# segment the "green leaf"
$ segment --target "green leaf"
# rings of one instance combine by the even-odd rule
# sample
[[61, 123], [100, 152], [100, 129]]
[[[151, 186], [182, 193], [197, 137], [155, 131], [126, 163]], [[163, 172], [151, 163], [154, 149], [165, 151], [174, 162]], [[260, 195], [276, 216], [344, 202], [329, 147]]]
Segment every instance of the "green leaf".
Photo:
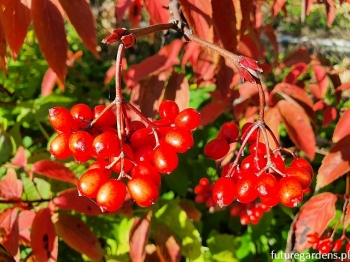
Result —
[[49, 109], [56, 106], [60, 106], [68, 108], [71, 104], [75, 102], [77, 100], [75, 98], [58, 95], [52, 94], [54, 95], [45, 96], [35, 100], [34, 107], [36, 110], [35, 114], [36, 120], [40, 120], [47, 119]]
[[238, 261], [235, 257], [235, 240], [233, 235], [223, 234], [218, 234], [214, 235], [215, 233], [207, 239], [207, 243], [209, 248], [212, 255], [212, 261], [225, 262], [234, 262]]
[[24, 179], [23, 177], [24, 193], [25, 191], [26, 200], [36, 200], [41, 198], [46, 199], [50, 197], [51, 191], [51, 184], [46, 181], [42, 179], [35, 177], [32, 182], [31, 179], [27, 177], [25, 177]]
[[189, 220], [185, 212], [181, 208], [178, 204], [176, 200], [172, 200], [167, 202], [162, 203], [166, 203], [160, 207], [160, 209], [155, 212], [156, 223], [160, 223], [164, 224], [171, 229], [180, 242], [181, 244], [181, 251], [182, 255], [189, 259], [188, 261], [199, 262], [205, 261], [201, 249], [201, 242], [200, 235], [198, 231], [195, 227], [193, 223]]
[[0, 129], [0, 163], [7, 161], [12, 154], [13, 152], [13, 145], [11, 139], [11, 137], [4, 131]]
[[187, 171], [189, 171], [184, 168], [184, 165], [179, 165], [172, 173], [171, 175], [164, 175], [163, 178], [169, 189], [181, 196], [186, 196], [188, 184], [189, 184]]

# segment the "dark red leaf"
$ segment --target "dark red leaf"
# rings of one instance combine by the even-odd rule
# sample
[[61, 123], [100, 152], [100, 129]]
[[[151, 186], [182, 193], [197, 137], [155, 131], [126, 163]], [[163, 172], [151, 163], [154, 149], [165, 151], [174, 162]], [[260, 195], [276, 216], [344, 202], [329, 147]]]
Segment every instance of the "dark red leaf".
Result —
[[151, 221], [152, 213], [150, 210], [143, 218], [135, 218], [132, 226], [130, 230], [129, 243], [130, 249], [129, 253], [130, 257], [133, 262], [140, 262], [144, 261], [145, 255], [146, 257], [145, 247], [147, 244], [149, 239], [150, 229], [150, 225]]
[[238, 31], [236, 26], [238, 22], [240, 26], [240, 21], [237, 21], [236, 12], [234, 4], [232, 0], [222, 0], [218, 1], [211, 1], [212, 8], [213, 12], [212, 13], [212, 17], [214, 25], [215, 32], [217, 36], [220, 40], [222, 44], [225, 49], [231, 52], [236, 53], [238, 40], [240, 35], [239, 31]]
[[[160, 103], [160, 99], [165, 91], [164, 87], [167, 74], [164, 73], [160, 75], [154, 75], [147, 79], [141, 82], [139, 86], [133, 88], [131, 92], [131, 96], [130, 101], [133, 105], [140, 109], [144, 116], [149, 118], [154, 119], [157, 114]], [[136, 119], [137, 117], [135, 114], [135, 118], [131, 116], [132, 119]]]
[[323, 128], [326, 127], [337, 118], [337, 112], [336, 108], [335, 108], [331, 106], [327, 106], [323, 113], [323, 121], [322, 126]]
[[239, 82], [240, 80], [239, 74], [237, 74], [237, 69], [233, 63], [233, 62], [228, 59], [224, 58], [220, 58], [216, 76], [217, 78], [217, 86], [220, 90], [221, 95], [223, 98], [228, 97], [232, 95], [232, 91]]
[[194, 65], [197, 61], [200, 54], [202, 50], [200, 46], [197, 44], [193, 42], [187, 42], [185, 46], [185, 52], [181, 60], [181, 65], [183, 69], [189, 60], [192, 65]]
[[217, 66], [214, 61], [214, 58], [215, 54], [213, 53], [207, 52], [207, 50], [202, 50], [197, 60], [194, 60], [192, 66], [193, 69], [196, 82], [199, 83], [203, 82], [205, 86], [205, 84], [211, 84], [216, 81], [214, 80], [213, 79], [216, 72]]
[[158, 224], [156, 228], [155, 235], [155, 243], [157, 247], [158, 254], [162, 257], [163, 261], [173, 262], [177, 262], [181, 261], [181, 246], [179, 242], [176, 238], [174, 233], [167, 227], [161, 224]]
[[241, 55], [252, 58], [257, 59], [264, 56], [264, 48], [260, 39], [259, 35], [257, 31], [250, 28], [248, 32], [241, 37], [241, 41], [238, 44], [238, 51]]
[[25, 150], [24, 147], [20, 146], [17, 151], [15, 155], [13, 161], [12, 159], [11, 165], [18, 167], [26, 167], [27, 163], [27, 158], [25, 154]]
[[188, 108], [189, 102], [189, 84], [185, 75], [179, 73], [173, 72], [168, 81], [168, 82], [167, 86], [165, 90], [164, 99], [167, 99], [175, 101], [179, 107], [180, 111], [184, 110], [184, 109]]
[[[12, 213], [10, 220], [14, 222], [12, 224], [11, 231], [6, 235], [2, 235], [2, 244], [13, 257], [14, 258], [18, 261], [19, 261], [19, 233], [18, 216], [17, 209], [12, 209]], [[15, 260], [5, 260], [11, 262]], [[1, 256], [1, 259], [3, 259], [3, 256]], [[1, 228], [0, 226], [0, 230], [1, 232]]]
[[310, 55], [306, 49], [305, 47], [301, 47], [293, 52], [287, 56], [284, 60], [276, 69], [275, 75], [276, 74], [280, 74], [285, 67], [290, 67], [297, 63], [304, 62], [305, 64], [309, 64], [311, 60]]
[[33, 221], [30, 234], [31, 244], [33, 255], [36, 259], [36, 261], [56, 261], [58, 252], [58, 239], [55, 230], [54, 226], [51, 219], [51, 212], [49, 208], [41, 208], [37, 213]]
[[299, 76], [303, 74], [307, 71], [308, 67], [308, 65], [303, 62], [301, 62], [292, 66], [291, 71], [287, 74], [283, 80], [283, 82], [291, 84], [295, 84], [297, 81]]
[[165, 8], [169, 6], [170, 0], [156, 0], [158, 1], [152, 0], [143, 0], [144, 2], [145, 7], [149, 14], [150, 18], [150, 19], [154, 24], [163, 23], [168, 23], [170, 20], [170, 15], [169, 11]]
[[2, 22], [0, 19], [0, 70], [2, 70], [6, 75], [8, 74], [7, 67], [7, 58], [6, 43], [5, 36], [3, 28]]
[[59, 0], [59, 1], [67, 15], [71, 23], [72, 23], [80, 37], [82, 38], [83, 42], [88, 49], [93, 53], [95, 57], [99, 57], [97, 50], [97, 41], [96, 32], [93, 15], [90, 7], [88, 1], [84, 0], [73, 0], [75, 1], [67, 0]]
[[347, 135], [340, 140], [332, 147], [328, 153], [324, 158], [318, 172], [315, 191], [328, 185], [337, 179], [345, 174], [350, 171], [350, 149], [349, 151], [350, 143], [350, 135]]
[[87, 224], [83, 222], [80, 218], [67, 214], [59, 213], [55, 219], [54, 226], [58, 235], [72, 248], [79, 252], [84, 254], [94, 261], [100, 261], [104, 253], [104, 252], [98, 239], [95, 235], [90, 229]]
[[334, 20], [336, 16], [336, 8], [334, 0], [327, 0], [324, 2], [326, 6], [327, 19], [327, 23], [328, 27], [331, 27]]
[[30, 209], [32, 210], [22, 210], [19, 214], [18, 225], [19, 223], [19, 230], [20, 240], [23, 245], [29, 246], [31, 241], [30, 238], [30, 230], [29, 230], [31, 227], [36, 214], [34, 209]]
[[314, 65], [312, 68], [314, 72], [315, 76], [316, 79], [319, 86], [320, 92], [323, 99], [325, 95], [326, 94], [328, 86], [328, 81], [327, 74], [323, 67], [320, 65]]
[[318, 111], [324, 109], [327, 105], [324, 101], [320, 100], [321, 101], [318, 101], [314, 104], [313, 109], [314, 111]]
[[341, 85], [336, 88], [337, 91], [343, 90], [350, 89], [350, 82], [346, 83], [345, 83]]
[[286, 2], [286, 0], [274, 0], [274, 2], [272, 6], [272, 15], [276, 17], [281, 10], [282, 10], [283, 6], [285, 6]]
[[[266, 125], [270, 128], [276, 138], [277, 141], [279, 141], [280, 133], [280, 129], [279, 131], [281, 120], [281, 116], [278, 107], [269, 107], [265, 112], [265, 121]], [[270, 133], [268, 131], [268, 138], [271, 150], [276, 148], [276, 144], [272, 137]]]
[[134, 0], [130, 6], [129, 7], [129, 19], [133, 27], [139, 27], [140, 21], [141, 21], [142, 11], [142, 5], [141, 0]]
[[319, 85], [317, 84], [310, 83], [309, 86], [309, 88], [313, 96], [317, 99], [323, 99], [323, 94], [322, 96], [321, 91]]
[[334, 143], [338, 142], [340, 140], [346, 136], [346, 135], [350, 135], [350, 109], [347, 109], [341, 116], [335, 128], [332, 139]]
[[48, 68], [47, 71], [46, 71], [41, 84], [41, 92], [42, 96], [46, 96], [51, 94], [56, 83], [57, 76], [55, 72], [50, 68]]
[[296, 146], [298, 148], [305, 152], [308, 158], [312, 160], [315, 155], [315, 148], [316, 144], [315, 135], [313, 131], [307, 116], [303, 108], [296, 103], [284, 100], [280, 100], [277, 105], [279, 109], [283, 122], [286, 128], [288, 134], [290, 138]]
[[132, 0], [115, 0], [115, 11], [117, 22], [119, 23], [123, 20], [124, 14], [125, 14], [127, 9], [128, 9], [132, 2]]
[[17, 208], [10, 208], [3, 210], [0, 214], [0, 234], [2, 235], [6, 235], [10, 234], [11, 231], [15, 223], [16, 223], [18, 212]]
[[275, 56], [275, 61], [277, 62], [279, 52], [279, 48], [277, 39], [276, 35], [276, 31], [272, 26], [271, 24], [266, 24], [268, 25], [264, 25], [263, 29], [266, 36], [271, 44], [272, 45]]
[[20, 199], [21, 196], [23, 191], [23, 185], [21, 180], [17, 179], [16, 170], [12, 168], [8, 168], [5, 177], [1, 180], [0, 181], [0, 197], [7, 199]]
[[298, 252], [301, 252], [306, 249], [312, 246], [307, 240], [307, 234], [317, 233], [320, 237], [327, 227], [328, 223], [334, 218], [336, 214], [335, 203], [337, 199], [336, 195], [329, 192], [327, 192], [314, 196], [303, 205], [300, 210], [298, 216], [297, 220], [295, 224], [295, 247]]
[[50, 68], [56, 73], [60, 80], [64, 82], [65, 77], [67, 72], [67, 67], [66, 63], [67, 55], [68, 43], [67, 43], [65, 30], [63, 17], [58, 9], [54, 3], [50, 0], [43, 1], [41, 0], [32, 0], [31, 8], [34, 28], [37, 36], [41, 51], [42, 51], [48, 63]]
[[204, 126], [211, 123], [216, 119], [223, 113], [225, 112], [229, 105], [230, 104], [223, 101], [214, 101], [212, 102], [207, 104], [201, 109], [200, 114], [201, 112], [200, 126]]
[[11, 49], [12, 57], [16, 60], [18, 52], [22, 45], [26, 36], [29, 26], [31, 22], [30, 5], [30, 0], [3, 0], [1, 4], [2, 4], [0, 13], [1, 17], [6, 40]]
[[203, 0], [181, 0], [180, 2], [183, 13], [190, 27], [194, 32], [197, 36], [210, 42], [213, 42], [213, 24], [211, 16], [212, 16], [212, 12], [211, 1]]
[[57, 207], [63, 210], [73, 210], [82, 213], [90, 215], [95, 215], [102, 214], [102, 213], [99, 207], [90, 199], [83, 196], [79, 196], [78, 192], [76, 188], [70, 188], [60, 192], [60, 194], [56, 197], [55, 197], [53, 201], [56, 206]]
[[32, 172], [35, 172], [43, 176], [44, 176], [58, 180], [68, 182], [76, 185], [78, 180], [73, 172], [62, 164], [63, 163], [47, 160], [41, 160], [36, 162], [35, 162], [32, 168]]

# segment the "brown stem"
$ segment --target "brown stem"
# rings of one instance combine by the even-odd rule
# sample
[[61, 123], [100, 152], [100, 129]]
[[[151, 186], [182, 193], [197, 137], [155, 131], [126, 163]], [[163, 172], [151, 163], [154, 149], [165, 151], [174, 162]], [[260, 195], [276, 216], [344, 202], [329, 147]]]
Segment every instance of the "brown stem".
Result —
[[128, 31], [132, 34], [137, 38], [138, 37], [143, 36], [160, 31], [168, 30], [172, 29], [177, 30], [177, 28], [176, 24], [172, 23], [168, 23], [166, 24], [158, 24], [149, 26], [142, 28], [129, 29]]
[[266, 104], [265, 100], [265, 96], [263, 88], [261, 84], [261, 81], [258, 77], [256, 80], [259, 96], [259, 113], [258, 120], [263, 121], [264, 121], [264, 112]]
[[18, 203], [31, 204], [47, 202], [52, 201], [52, 199], [50, 198], [48, 199], [42, 199], [30, 200], [14, 199], [7, 199], [9, 200], [1, 199], [0, 202], [2, 204], [14, 204]]

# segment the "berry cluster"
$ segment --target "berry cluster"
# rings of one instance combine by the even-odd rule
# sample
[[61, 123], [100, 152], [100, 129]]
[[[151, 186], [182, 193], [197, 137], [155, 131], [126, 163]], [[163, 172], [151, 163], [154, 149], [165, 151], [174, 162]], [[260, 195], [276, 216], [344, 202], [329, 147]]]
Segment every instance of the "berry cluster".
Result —
[[[238, 137], [240, 132], [238, 126], [232, 123], [225, 123], [221, 128], [216, 138], [206, 144], [204, 151], [207, 156], [215, 160], [219, 160], [224, 157], [230, 151], [230, 143], [241, 141], [241, 147], [234, 162], [227, 163], [222, 169], [221, 176], [216, 182], [212, 191], [212, 199], [221, 207], [229, 205], [236, 199], [240, 203], [247, 204], [252, 202], [259, 197], [261, 203], [267, 206], [271, 207], [281, 203], [288, 207], [295, 207], [302, 201], [304, 192], [311, 184], [314, 173], [312, 168], [308, 161], [302, 158], [298, 158], [293, 154], [294, 159], [289, 167], [286, 167], [284, 160], [281, 155], [281, 148], [275, 138], [277, 149], [271, 150], [267, 137], [267, 127], [264, 122], [259, 121], [255, 123], [246, 123], [242, 128], [242, 135], [240, 139]], [[248, 149], [249, 153], [240, 161], [245, 149]], [[264, 142], [259, 142], [261, 133]]]
[[331, 251], [336, 252], [340, 251], [343, 245], [343, 242], [346, 242], [345, 249], [345, 251], [348, 255], [350, 251], [350, 242], [345, 236], [334, 240], [333, 239], [329, 234], [325, 236], [321, 237], [319, 237], [317, 233], [311, 233], [307, 235], [307, 241], [311, 244], [313, 245], [312, 248], [317, 250], [321, 253], [325, 254], [331, 252]]
[[258, 224], [260, 219], [262, 218], [264, 212], [266, 212], [270, 211], [270, 207], [267, 206], [263, 204], [255, 202], [251, 202], [253, 203], [245, 204], [237, 203], [232, 206], [230, 210], [230, 215], [233, 216], [238, 216], [240, 217], [240, 221], [242, 225], [248, 225], [249, 223], [254, 224]]
[[[91, 163], [88, 169], [80, 178], [78, 182], [78, 190], [81, 195], [94, 199], [103, 211], [115, 211], [122, 205], [128, 191], [137, 204], [143, 207], [152, 205], [158, 198], [158, 189], [161, 183], [161, 174], [169, 174], [178, 166], [178, 158], [177, 153], [184, 153], [194, 145], [192, 131], [198, 127], [200, 120], [199, 112], [191, 108], [184, 109], [180, 112], [178, 105], [174, 101], [166, 100], [161, 103], [159, 110], [160, 119], [152, 122], [145, 117], [134, 107], [125, 101], [117, 105], [116, 115], [110, 107], [99, 105], [92, 109], [85, 104], [78, 104], [72, 107], [70, 111], [62, 107], [54, 107], [49, 110], [49, 121], [58, 134], [52, 141], [50, 145], [50, 151], [53, 157], [60, 159], [65, 159], [72, 156], [79, 162], [84, 162], [95, 158], [95, 162]], [[129, 121], [126, 112], [126, 107], [136, 112], [142, 120]], [[113, 171], [119, 174], [116, 178], [111, 177]], [[122, 178], [128, 178], [127, 184], [123, 183]]]
[[213, 200], [212, 195], [213, 185], [209, 180], [208, 178], [201, 178], [198, 185], [194, 188], [194, 193], [196, 194], [195, 201], [197, 203], [202, 204], [200, 203], [205, 203], [208, 208], [215, 206], [216, 206], [216, 204]]

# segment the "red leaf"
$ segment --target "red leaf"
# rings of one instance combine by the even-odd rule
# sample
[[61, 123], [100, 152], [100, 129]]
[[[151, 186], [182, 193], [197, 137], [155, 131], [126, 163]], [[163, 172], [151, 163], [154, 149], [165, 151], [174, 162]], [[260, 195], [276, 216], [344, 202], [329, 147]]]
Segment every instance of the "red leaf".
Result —
[[67, 67], [66, 63], [67, 55], [68, 44], [66, 38], [64, 23], [62, 16], [60, 12], [54, 3], [50, 0], [43, 1], [41, 0], [32, 0], [31, 8], [34, 28], [37, 36], [41, 51], [42, 51], [49, 65], [57, 75], [63, 83], [67, 72]]
[[84, 254], [94, 261], [100, 261], [104, 253], [100, 243], [97, 237], [93, 233], [87, 225], [79, 218], [71, 215], [62, 213], [57, 215], [55, 218], [54, 226], [58, 235], [72, 248], [79, 252]]
[[17, 151], [14, 157], [14, 158], [11, 163], [13, 166], [20, 167], [26, 167], [27, 163], [27, 159], [25, 154], [25, 150], [23, 146], [20, 146]]
[[283, 122], [286, 128], [288, 134], [293, 142], [296, 146], [298, 148], [305, 152], [308, 158], [312, 160], [315, 155], [315, 145], [316, 147], [315, 135], [309, 122], [306, 114], [304, 110], [296, 103], [284, 100], [280, 100], [277, 105], [279, 109]]
[[203, 81], [205, 82], [209, 82], [211, 84], [216, 81], [213, 80], [213, 79], [216, 72], [217, 66], [214, 61], [215, 55], [214, 53], [207, 52], [206, 50], [202, 50], [197, 60], [194, 60], [194, 64], [192, 64], [192, 66], [194, 73], [196, 82], [199, 83]]
[[179, 107], [180, 111], [184, 110], [184, 109], [188, 108], [189, 102], [189, 84], [185, 75], [174, 72], [173, 72], [168, 81], [167, 88], [166, 86], [165, 92], [164, 99], [167, 99], [175, 101]]
[[166, 10], [166, 7], [168, 7], [170, 2], [169, 0], [144, 0], [144, 4], [146, 9], [150, 16], [150, 20], [155, 24], [162, 23], [168, 23], [170, 20], [170, 14], [168, 10]]
[[340, 140], [346, 136], [346, 135], [350, 135], [350, 108], [348, 108], [341, 116], [335, 128], [332, 139], [334, 143], [338, 142]]
[[276, 35], [276, 31], [272, 26], [271, 24], [267, 24], [266, 26], [265, 24], [263, 28], [264, 32], [264, 33], [268, 39], [268, 40], [271, 44], [273, 48], [275, 56], [275, 61], [277, 62], [279, 51], [278, 43]]
[[[157, 114], [160, 103], [160, 99], [165, 91], [164, 89], [166, 76], [164, 73], [160, 75], [154, 75], [147, 79], [141, 82], [139, 86], [132, 88], [130, 102], [141, 111], [143, 115], [153, 120]], [[133, 119], [138, 119], [138, 116], [135, 115], [135, 117], [130, 116]]]
[[41, 160], [36, 162], [35, 162], [32, 168], [32, 172], [35, 172], [43, 176], [44, 176], [58, 180], [68, 182], [76, 185], [78, 180], [73, 172], [62, 164], [63, 163], [47, 160]]
[[283, 68], [288, 67], [290, 67], [297, 63], [304, 62], [305, 64], [309, 64], [311, 60], [310, 55], [306, 49], [305, 47], [301, 47], [293, 52], [294, 53], [289, 54], [284, 60], [276, 69], [275, 75], [276, 74], [280, 74]]
[[139, 27], [140, 21], [141, 21], [142, 11], [142, 5], [141, 0], [134, 0], [130, 6], [129, 7], [129, 19], [133, 27]]
[[320, 236], [322, 235], [328, 224], [336, 215], [335, 203], [337, 199], [336, 195], [329, 192], [327, 192], [314, 196], [303, 205], [300, 210], [298, 216], [297, 220], [295, 224], [295, 234], [296, 240], [295, 247], [298, 252], [301, 252], [306, 249], [312, 246], [307, 240], [306, 235], [312, 233], [316, 233]]
[[285, 77], [283, 80], [283, 82], [291, 84], [295, 84], [297, 81], [299, 76], [306, 72], [308, 68], [308, 65], [303, 62], [301, 62], [292, 66], [291, 71]]
[[237, 69], [231, 61], [227, 59], [221, 58], [218, 66], [217, 75], [217, 86], [220, 90], [222, 97], [227, 97], [231, 96], [232, 91], [239, 82], [240, 81], [240, 77], [237, 73]]
[[213, 42], [213, 32], [212, 17], [211, 19], [212, 12], [211, 1], [203, 0], [181, 0], [180, 2], [183, 13], [190, 27], [194, 32], [197, 36], [210, 42]]
[[127, 9], [128, 9], [132, 2], [132, 0], [115, 0], [115, 11], [117, 22], [120, 23], [123, 19], [125, 13]]
[[328, 27], [331, 27], [334, 20], [336, 16], [336, 9], [335, 5], [334, 0], [327, 0], [324, 2], [326, 6], [327, 19], [327, 23]]
[[305, 0], [305, 9], [304, 9], [306, 13], [306, 15], [309, 15], [311, 11], [311, 8], [315, 0]]
[[218, 1], [211, 1], [212, 9], [213, 10], [212, 15], [213, 22], [214, 24], [215, 32], [222, 43], [223, 47], [227, 50], [231, 52], [235, 53], [237, 49], [237, 42], [239, 38], [239, 33], [236, 26], [237, 22], [236, 13], [235, 7], [232, 0], [222, 0]]
[[323, 99], [325, 95], [326, 94], [328, 86], [328, 81], [327, 74], [323, 67], [320, 65], [314, 65], [312, 68], [314, 72], [315, 76], [316, 79], [319, 86], [320, 92]]
[[124, 74], [124, 80], [126, 84], [130, 89], [136, 86], [138, 81], [146, 77], [154, 74], [158, 74], [163, 71], [169, 70], [171, 68], [175, 65], [180, 63], [177, 57], [183, 43], [179, 40], [175, 40], [169, 45], [162, 48], [157, 54], [152, 56], [145, 59], [140, 63], [132, 66]]
[[56, 206], [57, 207], [63, 210], [73, 210], [82, 213], [90, 215], [95, 215], [102, 214], [102, 213], [100, 209], [91, 199], [81, 196], [80, 197], [76, 188], [70, 188], [60, 192], [60, 194], [56, 197], [55, 197], [53, 201]]
[[0, 235], [9, 235], [17, 219], [18, 211], [16, 208], [10, 208], [3, 210], [0, 214]]
[[260, 37], [257, 31], [250, 28], [248, 32], [241, 37], [241, 41], [238, 44], [238, 51], [241, 55], [252, 58], [257, 59], [264, 56], [264, 48], [260, 39]]
[[140, 262], [144, 261], [145, 255], [146, 257], [145, 246], [147, 245], [149, 237], [150, 231], [150, 225], [152, 214], [151, 210], [142, 218], [135, 218], [133, 225], [130, 230], [129, 243], [130, 249], [129, 253], [130, 257], [133, 262]]
[[337, 91], [343, 90], [350, 89], [350, 82], [346, 83], [345, 83], [341, 85], [336, 88]]
[[18, 52], [22, 45], [26, 36], [29, 26], [31, 22], [30, 7], [30, 1], [26, 0], [27, 1], [19, 0], [3, 0], [1, 10], [0, 12], [4, 31], [5, 31], [5, 36], [6, 40], [10, 47], [12, 52], [12, 57], [16, 60]]
[[54, 226], [51, 219], [51, 212], [49, 208], [41, 208], [37, 213], [34, 219], [32, 224], [30, 236], [31, 240], [31, 246], [33, 254], [37, 261], [57, 261], [58, 247], [58, 239], [55, 230]]
[[55, 85], [57, 77], [56, 73], [50, 68], [48, 68], [47, 71], [46, 71], [41, 84], [41, 92], [42, 96], [46, 96], [51, 94]]
[[6, 75], [8, 74], [7, 67], [7, 59], [6, 42], [3, 27], [1, 19], [0, 21], [0, 70], [2, 70]]
[[323, 113], [323, 121], [322, 126], [323, 128], [328, 126], [329, 124], [335, 120], [337, 116], [337, 112], [336, 108], [335, 108], [331, 106], [327, 106]]
[[95, 57], [99, 57], [97, 50], [97, 41], [96, 32], [93, 15], [90, 7], [88, 1], [84, 0], [73, 0], [75, 1], [67, 0], [59, 0], [59, 1], [67, 15], [70, 21], [75, 28], [77, 32], [82, 39], [86, 47], [92, 52]]
[[315, 191], [328, 185], [346, 173], [350, 171], [350, 149], [349, 151], [350, 143], [350, 135], [347, 135], [336, 143], [330, 150], [323, 160], [318, 172]]
[[[18, 215], [18, 211], [16, 208], [10, 209], [8, 209], [1, 213], [0, 218], [0, 234], [2, 238], [1, 244], [5, 247], [12, 256], [18, 260], [19, 256], [19, 236]], [[5, 260], [8, 261], [15, 261], [13, 260]], [[3, 258], [2, 255], [1, 258]]]
[[272, 6], [272, 14], [275, 18], [282, 9], [284, 5], [285, 7], [286, 1], [286, 0], [274, 0], [274, 2]]
[[183, 69], [189, 60], [192, 65], [196, 64], [197, 61], [200, 54], [202, 50], [200, 46], [197, 44], [193, 42], [187, 42], [185, 46], [185, 52], [181, 60], [181, 66]]
[[223, 113], [225, 112], [229, 105], [230, 104], [223, 101], [214, 101], [212, 102], [207, 104], [201, 109], [200, 114], [201, 112], [200, 126], [204, 126], [212, 122], [216, 119]]
[[23, 191], [23, 185], [21, 180], [17, 179], [16, 170], [12, 168], [8, 168], [5, 176], [0, 182], [0, 197], [7, 199], [20, 199], [21, 196]]
[[29, 230], [32, 225], [36, 214], [34, 209], [30, 209], [32, 210], [23, 210], [20, 212], [18, 221], [19, 227], [19, 232], [21, 244], [28, 246], [29, 246], [31, 241], [30, 238], [30, 230]]
[[177, 262], [181, 260], [181, 247], [179, 242], [176, 238], [174, 233], [167, 227], [159, 223], [156, 228], [155, 235], [155, 243], [157, 247], [158, 253], [162, 258], [162, 261]]
[[[269, 107], [265, 112], [265, 121], [266, 125], [270, 128], [275, 136], [277, 141], [279, 141], [280, 134], [280, 130], [279, 129], [281, 121], [281, 116], [278, 107]], [[271, 136], [271, 135], [268, 131], [268, 138], [271, 150], [276, 148], [276, 144], [272, 137]]]

